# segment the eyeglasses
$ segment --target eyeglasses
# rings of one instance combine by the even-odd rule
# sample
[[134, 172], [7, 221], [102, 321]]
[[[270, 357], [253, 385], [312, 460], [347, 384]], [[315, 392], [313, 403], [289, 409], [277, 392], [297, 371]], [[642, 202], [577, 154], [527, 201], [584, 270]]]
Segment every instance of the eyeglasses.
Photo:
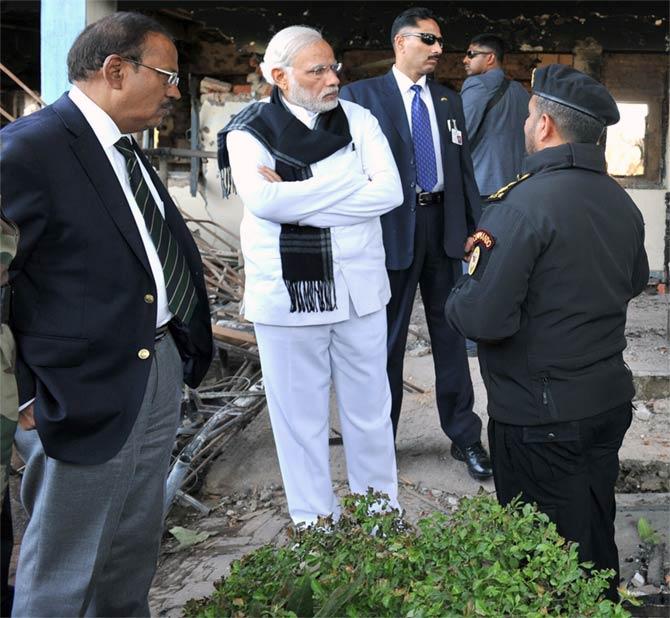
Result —
[[163, 75], [167, 76], [167, 84], [171, 86], [178, 86], [179, 82], [179, 77], [177, 72], [173, 72], [158, 68], [143, 64], [137, 61], [130, 58], [124, 57], [120, 57], [126, 61], [153, 70]]
[[443, 38], [435, 35], [431, 33], [404, 33], [400, 35], [404, 37], [411, 36], [420, 38], [423, 43], [429, 46], [433, 45], [437, 42], [442, 49], [444, 45]]
[[476, 51], [468, 50], [465, 52], [465, 56], [470, 59], [472, 59], [479, 55], [482, 55], [494, 53], [495, 52], [489, 51]]
[[334, 72], [336, 75], [340, 73], [344, 65], [340, 62], [331, 64], [327, 65], [317, 65], [311, 69], [304, 71], [307, 73], [319, 78], [323, 77], [329, 70]]

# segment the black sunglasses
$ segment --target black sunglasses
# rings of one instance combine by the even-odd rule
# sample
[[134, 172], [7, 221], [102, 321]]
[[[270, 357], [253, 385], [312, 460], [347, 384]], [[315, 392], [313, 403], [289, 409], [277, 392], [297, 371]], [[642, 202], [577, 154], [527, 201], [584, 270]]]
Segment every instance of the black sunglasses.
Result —
[[400, 36], [406, 37], [407, 36], [412, 36], [420, 38], [423, 43], [430, 46], [434, 45], [437, 42], [442, 48], [444, 44], [443, 38], [435, 35], [431, 33], [405, 33]]
[[489, 51], [477, 51], [467, 50], [464, 55], [470, 59], [472, 59], [478, 55], [482, 55], [494, 53], [495, 52]]

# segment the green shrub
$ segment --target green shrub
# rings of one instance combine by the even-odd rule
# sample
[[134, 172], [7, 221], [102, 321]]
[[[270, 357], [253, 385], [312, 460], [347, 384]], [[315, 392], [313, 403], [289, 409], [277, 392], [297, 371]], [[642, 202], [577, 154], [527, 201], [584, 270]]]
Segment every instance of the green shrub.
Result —
[[579, 563], [576, 546], [559, 536], [553, 523], [532, 506], [515, 502], [503, 508], [493, 498], [483, 494], [462, 500], [458, 510], [449, 517], [438, 511], [412, 527], [391, 512], [369, 514], [382, 496], [370, 492], [365, 496], [348, 496], [343, 499], [343, 515], [332, 527], [310, 528], [297, 532], [287, 547], [263, 546], [233, 564], [230, 575], [219, 583], [210, 599], [188, 602], [185, 616], [209, 618], [224, 616], [405, 616], [409, 617], [438, 616], [629, 616], [625, 608], [601, 598], [613, 571], [596, 571], [587, 563]]

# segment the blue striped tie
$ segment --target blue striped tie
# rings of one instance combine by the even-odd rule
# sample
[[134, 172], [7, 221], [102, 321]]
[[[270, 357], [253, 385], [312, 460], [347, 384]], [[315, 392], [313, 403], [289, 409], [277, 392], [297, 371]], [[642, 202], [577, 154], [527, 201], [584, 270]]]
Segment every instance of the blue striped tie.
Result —
[[197, 303], [196, 291], [191, 278], [191, 274], [185, 259], [164, 218], [154, 200], [142, 173], [130, 139], [123, 137], [114, 144], [118, 151], [124, 156], [131, 186], [136, 201], [145, 221], [146, 226], [157, 252], [162, 268], [164, 277], [169, 310], [185, 324], [189, 323]]
[[418, 186], [425, 191], [432, 191], [437, 183], [437, 171], [434, 144], [431, 130], [429, 113], [426, 105], [421, 98], [421, 86], [414, 84], [411, 88], [415, 93], [412, 102], [411, 112], [412, 120], [412, 136], [415, 154]]

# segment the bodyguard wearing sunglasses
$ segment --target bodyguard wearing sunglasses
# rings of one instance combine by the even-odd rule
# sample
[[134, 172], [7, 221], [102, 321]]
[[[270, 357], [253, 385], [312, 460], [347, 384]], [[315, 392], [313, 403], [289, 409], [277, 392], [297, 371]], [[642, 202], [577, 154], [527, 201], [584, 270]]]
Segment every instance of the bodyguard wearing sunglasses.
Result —
[[467, 131], [469, 137], [476, 180], [482, 200], [515, 179], [520, 170], [525, 152], [523, 128], [528, 112], [529, 95], [521, 84], [505, 77], [502, 67], [504, 51], [504, 42], [499, 36], [492, 34], [481, 34], [473, 38], [463, 58], [463, 64], [468, 77], [464, 82], [461, 91]]
[[396, 61], [389, 74], [347, 85], [341, 91], [341, 97], [368, 107], [377, 118], [388, 140], [401, 176], [404, 202], [402, 206], [381, 217], [392, 297], [387, 307], [388, 325], [388, 374], [393, 398], [391, 416], [396, 434], [402, 403], [403, 362], [410, 318], [417, 286], [421, 289], [435, 362], [437, 406], [442, 429], [452, 442], [451, 453], [457, 459], [465, 461], [470, 475], [477, 480], [489, 478], [492, 473], [489, 458], [480, 440], [481, 421], [473, 411], [474, 396], [463, 338], [446, 323], [443, 309], [451, 288], [461, 273], [461, 261], [470, 251], [472, 234], [480, 215], [479, 196], [474, 177], [460, 97], [454, 91], [426, 78], [433, 73], [442, 53], [443, 39], [436, 17], [429, 9], [416, 7], [406, 10], [395, 19], [390, 33]]
[[22, 483], [22, 500], [30, 518], [20, 549], [13, 612], [15, 616], [149, 616], [148, 592], [155, 571], [162, 528], [165, 479], [179, 419], [182, 381], [196, 388], [210, 365], [212, 346], [210, 319], [199, 251], [175, 204], [132, 138], [133, 133], [159, 125], [180, 95], [177, 85], [178, 54], [169, 34], [159, 23], [138, 13], [116, 12], [92, 24], [78, 36], [68, 54], [68, 75], [73, 87], [52, 105], [9, 124], [0, 135], [3, 143], [1, 167], [3, 209], [21, 230], [16, 256], [11, 265], [12, 309], [9, 321], [17, 341], [17, 378], [20, 409], [15, 444], [26, 465]]

